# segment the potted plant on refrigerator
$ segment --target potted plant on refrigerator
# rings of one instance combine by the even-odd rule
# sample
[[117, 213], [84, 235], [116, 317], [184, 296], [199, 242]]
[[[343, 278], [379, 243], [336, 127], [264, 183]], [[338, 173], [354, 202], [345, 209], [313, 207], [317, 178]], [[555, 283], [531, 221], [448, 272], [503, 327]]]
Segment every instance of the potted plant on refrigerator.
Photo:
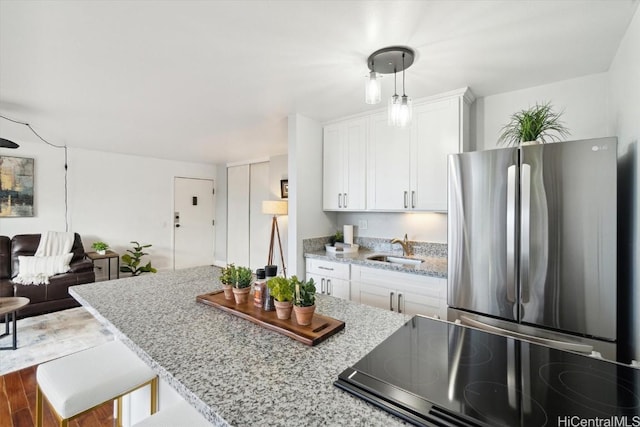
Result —
[[502, 127], [502, 132], [498, 139], [498, 143], [508, 146], [515, 146], [559, 141], [569, 135], [570, 133], [561, 120], [562, 112], [558, 113], [554, 112], [550, 101], [542, 104], [537, 103], [534, 107], [514, 113], [507, 124]]
[[270, 292], [270, 295], [274, 297], [274, 302], [277, 318], [280, 319], [285, 320], [290, 318], [293, 306], [294, 288], [294, 283], [297, 282], [297, 277], [295, 275], [290, 279], [282, 277], [275, 277], [266, 282]]
[[299, 325], [305, 326], [310, 324], [315, 310], [315, 293], [316, 291], [315, 284], [312, 278], [307, 281], [301, 281], [294, 276], [295, 280], [292, 276], [292, 281], [294, 285], [295, 292], [294, 297], [294, 305], [293, 310], [295, 314], [296, 320]]
[[233, 293], [235, 300], [236, 304], [240, 304], [247, 303], [250, 290], [253, 279], [253, 275], [252, 270], [247, 267], [236, 267], [235, 272], [235, 276], [233, 284]]

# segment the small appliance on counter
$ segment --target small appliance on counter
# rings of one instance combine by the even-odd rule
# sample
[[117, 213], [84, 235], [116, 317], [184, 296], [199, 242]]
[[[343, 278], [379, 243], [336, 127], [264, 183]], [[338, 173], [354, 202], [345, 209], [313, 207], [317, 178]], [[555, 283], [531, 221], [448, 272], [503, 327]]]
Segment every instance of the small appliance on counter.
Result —
[[336, 386], [389, 412], [415, 425], [462, 426], [536, 426], [569, 425], [576, 419], [616, 419], [624, 425], [640, 422], [640, 369], [481, 330], [417, 315], [359, 361], [339, 375]]

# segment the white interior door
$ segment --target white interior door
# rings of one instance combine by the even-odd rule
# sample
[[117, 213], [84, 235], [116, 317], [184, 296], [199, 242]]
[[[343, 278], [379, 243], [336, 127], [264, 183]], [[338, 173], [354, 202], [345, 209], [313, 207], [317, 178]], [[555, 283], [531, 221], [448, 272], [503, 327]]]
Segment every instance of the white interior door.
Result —
[[215, 203], [214, 180], [174, 177], [174, 269], [184, 268], [205, 265], [212, 265], [214, 261], [214, 238], [215, 234], [214, 221]]

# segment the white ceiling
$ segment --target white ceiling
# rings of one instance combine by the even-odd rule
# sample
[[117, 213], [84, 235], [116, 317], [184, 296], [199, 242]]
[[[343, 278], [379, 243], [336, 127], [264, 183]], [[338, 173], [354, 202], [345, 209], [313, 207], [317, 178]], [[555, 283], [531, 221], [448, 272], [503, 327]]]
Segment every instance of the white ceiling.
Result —
[[[287, 115], [297, 113], [322, 121], [381, 107], [364, 105], [364, 81], [367, 73], [366, 60], [371, 52], [390, 45], [405, 45], [417, 50], [417, 61], [406, 71], [407, 95], [418, 98], [467, 86], [479, 97], [590, 74], [607, 71], [636, 8], [639, 0], [379, 1], [279, 1], [182, 1], [176, 0], [154, 1], [34, 1], [0, 0], [0, 114], [30, 123], [42, 136], [56, 144], [172, 159], [217, 163], [237, 161], [287, 153]], [[36, 141], [23, 127], [0, 119], [0, 137], [21, 141]], [[391, 96], [393, 77], [383, 77], [383, 97]]]

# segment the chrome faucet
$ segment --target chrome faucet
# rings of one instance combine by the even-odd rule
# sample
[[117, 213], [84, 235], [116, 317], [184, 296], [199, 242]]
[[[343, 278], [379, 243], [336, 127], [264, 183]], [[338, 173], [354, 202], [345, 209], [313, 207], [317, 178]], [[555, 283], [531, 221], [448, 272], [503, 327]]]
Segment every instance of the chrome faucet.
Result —
[[408, 238], [406, 233], [403, 240], [397, 239], [392, 239], [390, 243], [392, 244], [397, 243], [401, 245], [403, 250], [403, 255], [406, 256], [411, 256], [412, 254], [412, 249], [409, 243]]

